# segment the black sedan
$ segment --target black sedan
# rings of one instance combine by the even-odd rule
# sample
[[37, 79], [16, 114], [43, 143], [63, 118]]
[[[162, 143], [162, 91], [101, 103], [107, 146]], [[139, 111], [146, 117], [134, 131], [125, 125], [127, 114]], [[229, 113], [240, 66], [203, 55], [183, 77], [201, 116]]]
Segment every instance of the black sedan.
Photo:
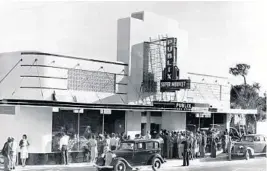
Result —
[[121, 171], [132, 170], [137, 166], [147, 165], [151, 165], [153, 170], [155, 171], [159, 169], [164, 162], [163, 158], [160, 154], [161, 148], [160, 150], [159, 142], [156, 140], [150, 140], [138, 139], [136, 140], [130, 140], [122, 142], [118, 150], [112, 151], [109, 152], [102, 157], [97, 159], [96, 166], [97, 170], [104, 170], [111, 169], [115, 171]]

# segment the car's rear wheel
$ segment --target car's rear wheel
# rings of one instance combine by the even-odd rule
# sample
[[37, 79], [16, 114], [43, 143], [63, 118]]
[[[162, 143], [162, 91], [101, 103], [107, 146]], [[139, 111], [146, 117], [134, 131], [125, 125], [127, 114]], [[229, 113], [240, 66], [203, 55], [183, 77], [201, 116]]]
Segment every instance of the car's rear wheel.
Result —
[[126, 166], [124, 162], [120, 161], [119, 161], [115, 164], [114, 171], [126, 171]]
[[152, 163], [152, 167], [153, 171], [156, 171], [160, 169], [162, 163], [161, 162], [159, 159], [160, 158], [155, 158]]

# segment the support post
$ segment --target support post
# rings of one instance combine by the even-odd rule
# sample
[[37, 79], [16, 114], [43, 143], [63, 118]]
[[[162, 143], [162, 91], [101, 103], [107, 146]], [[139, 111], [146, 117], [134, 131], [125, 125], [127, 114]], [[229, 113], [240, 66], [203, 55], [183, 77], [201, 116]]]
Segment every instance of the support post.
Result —
[[102, 121], [102, 133], [104, 136], [104, 118], [105, 114], [103, 112], [102, 116], [103, 114]]
[[212, 113], [212, 128], [214, 128], [214, 113]]
[[80, 110], [79, 108], [78, 115], [78, 132], [77, 136], [78, 144], [78, 150], [80, 150], [80, 144], [79, 146], [80, 136]]

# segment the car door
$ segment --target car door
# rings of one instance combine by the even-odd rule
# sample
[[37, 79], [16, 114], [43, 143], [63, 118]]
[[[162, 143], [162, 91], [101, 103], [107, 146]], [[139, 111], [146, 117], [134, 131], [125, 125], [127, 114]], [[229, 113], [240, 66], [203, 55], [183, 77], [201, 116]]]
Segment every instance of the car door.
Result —
[[257, 153], [263, 153], [264, 148], [266, 143], [265, 144], [264, 137], [262, 136], [255, 136], [254, 141], [254, 152]]
[[147, 152], [145, 149], [145, 142], [136, 142], [135, 146], [135, 150], [133, 156], [133, 161], [134, 165], [144, 165], [146, 164]]

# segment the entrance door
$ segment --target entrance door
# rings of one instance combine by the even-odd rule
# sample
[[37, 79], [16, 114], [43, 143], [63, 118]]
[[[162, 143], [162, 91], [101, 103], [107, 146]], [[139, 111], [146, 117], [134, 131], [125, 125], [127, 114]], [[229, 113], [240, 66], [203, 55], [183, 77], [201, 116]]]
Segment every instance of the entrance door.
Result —
[[158, 134], [160, 130], [160, 124], [151, 123], [151, 131], [154, 131], [152, 132], [156, 131]]

